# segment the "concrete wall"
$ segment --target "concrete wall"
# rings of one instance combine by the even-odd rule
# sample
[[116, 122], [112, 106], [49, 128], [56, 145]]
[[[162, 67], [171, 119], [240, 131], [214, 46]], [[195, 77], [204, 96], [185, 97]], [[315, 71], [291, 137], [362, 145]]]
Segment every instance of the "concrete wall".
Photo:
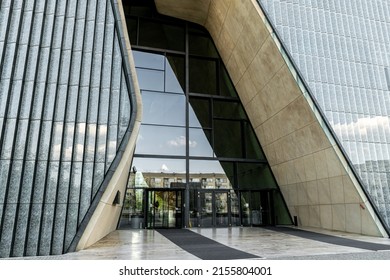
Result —
[[299, 226], [313, 227], [378, 236], [387, 236], [387, 235], [351, 170], [305, 89], [301, 83], [263, 14], [255, 0], [204, 0], [200, 1], [190, 0], [155, 0], [158, 11], [163, 14], [195, 22], [206, 27], [210, 33], [225, 64], [266, 155], [292, 215], [298, 217]]
[[[137, 78], [129, 39], [121, 0], [117, 0], [120, 16], [117, 23], [122, 25], [123, 31], [123, 38], [129, 60], [131, 80], [132, 81], [136, 98], [135, 103], [136, 111], [134, 124], [129, 141], [128, 142], [121, 160], [116, 169], [92, 216], [77, 245], [76, 250], [80, 250], [89, 247], [111, 232], [117, 229], [117, 227], [123, 205], [123, 200], [126, 190], [128, 178], [137, 137], [141, 123], [142, 113], [142, 101]], [[120, 204], [115, 204], [113, 203], [118, 191], [121, 194], [120, 199]]]

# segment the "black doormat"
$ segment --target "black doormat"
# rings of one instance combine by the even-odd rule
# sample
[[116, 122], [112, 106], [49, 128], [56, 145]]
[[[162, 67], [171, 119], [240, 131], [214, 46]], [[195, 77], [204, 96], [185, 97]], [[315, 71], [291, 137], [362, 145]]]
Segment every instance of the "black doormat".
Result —
[[335, 236], [319, 233], [302, 230], [289, 227], [267, 227], [267, 229], [287, 234], [293, 235], [299, 237], [313, 240], [332, 244], [363, 249], [375, 251], [386, 250], [390, 250], [390, 245], [375, 243], [356, 240]]
[[203, 260], [221, 260], [240, 259], [259, 258], [261, 257], [251, 254], [226, 246], [206, 237], [205, 237], [190, 230], [184, 229], [157, 229], [158, 232], [171, 241], [186, 251], [198, 257]]

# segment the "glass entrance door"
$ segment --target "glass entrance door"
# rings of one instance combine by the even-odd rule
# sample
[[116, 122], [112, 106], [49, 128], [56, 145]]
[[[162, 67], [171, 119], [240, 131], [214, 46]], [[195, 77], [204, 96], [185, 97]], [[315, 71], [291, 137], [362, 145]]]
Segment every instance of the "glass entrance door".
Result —
[[182, 190], [155, 190], [147, 190], [146, 201], [147, 199], [146, 207], [148, 208], [145, 210], [147, 219], [146, 223], [148, 228], [182, 228], [182, 203], [183, 199]]
[[241, 202], [242, 224], [244, 226], [259, 226], [270, 225], [274, 224], [273, 214], [271, 210], [272, 209], [271, 204], [272, 199], [271, 198], [272, 192], [268, 191], [242, 191], [240, 194]]
[[[197, 223], [199, 227], [225, 227], [231, 225], [231, 195], [230, 191], [210, 190], [199, 190], [198, 193], [197, 205], [198, 203], [199, 214], [197, 218]], [[193, 221], [196, 221], [194, 218]]]

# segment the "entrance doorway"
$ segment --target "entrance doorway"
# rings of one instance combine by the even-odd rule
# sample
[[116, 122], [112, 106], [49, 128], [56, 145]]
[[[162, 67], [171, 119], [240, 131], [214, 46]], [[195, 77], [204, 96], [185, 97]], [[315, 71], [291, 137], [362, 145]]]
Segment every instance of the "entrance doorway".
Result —
[[183, 224], [182, 214], [183, 212], [183, 190], [172, 190], [150, 189], [146, 189], [146, 201], [145, 205], [146, 221], [146, 228], [182, 228]]
[[240, 215], [239, 210], [239, 203], [238, 198], [235, 192], [231, 190], [201, 190], [197, 189], [190, 192], [190, 226], [195, 227], [224, 227], [240, 225], [239, 219]]
[[240, 194], [241, 207], [242, 221], [242, 226], [258, 226], [273, 225], [275, 224], [274, 217], [272, 210], [272, 191], [241, 191]]

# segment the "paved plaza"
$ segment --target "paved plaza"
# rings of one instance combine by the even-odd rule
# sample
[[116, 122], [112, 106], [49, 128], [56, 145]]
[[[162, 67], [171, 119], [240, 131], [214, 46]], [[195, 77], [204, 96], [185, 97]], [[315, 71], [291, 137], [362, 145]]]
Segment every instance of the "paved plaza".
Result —
[[[319, 233], [323, 236], [329, 237], [321, 241], [260, 227], [232, 227], [230, 228], [196, 228], [190, 230], [202, 236], [213, 240], [223, 245], [257, 256], [255, 259], [284, 260], [294, 260], [299, 259], [304, 260], [321, 259], [325, 260], [342, 259], [346, 260], [371, 259], [390, 260], [390, 250], [373, 250], [354, 247], [354, 241], [362, 241], [368, 244], [390, 246], [390, 239], [349, 234], [340, 232], [319, 230], [310, 228], [304, 230], [314, 233]], [[116, 230], [89, 248], [77, 252], [54, 256], [34, 257], [22, 259], [87, 260], [195, 260], [199, 258], [180, 247], [155, 230], [141, 229], [127, 229], [125, 230]], [[326, 242], [329, 238], [338, 237], [344, 240], [352, 241], [348, 246], [338, 245]]]

